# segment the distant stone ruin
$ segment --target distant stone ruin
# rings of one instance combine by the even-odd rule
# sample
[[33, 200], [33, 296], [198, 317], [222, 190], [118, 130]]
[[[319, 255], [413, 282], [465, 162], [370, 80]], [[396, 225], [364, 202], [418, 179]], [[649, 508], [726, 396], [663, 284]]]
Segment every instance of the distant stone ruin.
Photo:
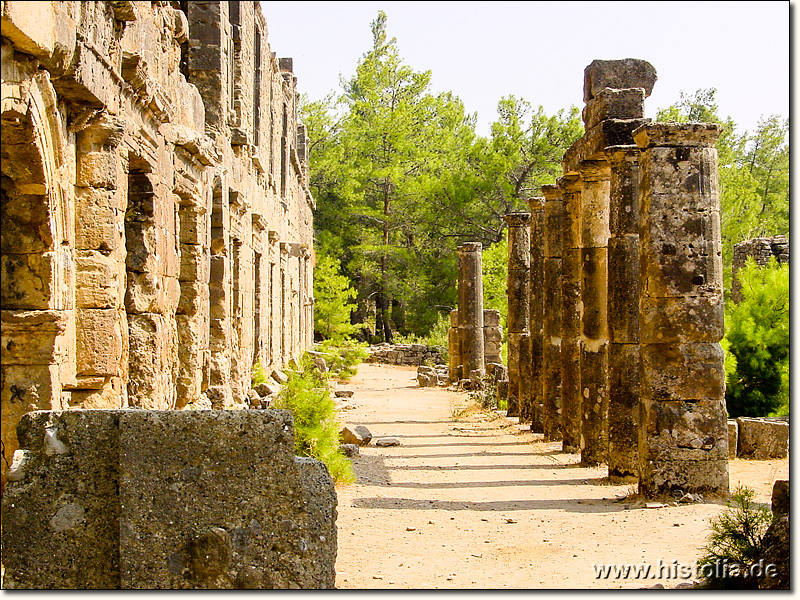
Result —
[[731, 299], [736, 303], [741, 302], [742, 298], [741, 291], [741, 284], [736, 276], [737, 271], [745, 266], [747, 259], [752, 257], [756, 265], [761, 266], [767, 265], [773, 256], [779, 264], [789, 264], [789, 243], [785, 235], [779, 235], [769, 238], [756, 238], [740, 242], [734, 246], [732, 269]]
[[551, 441], [561, 440], [564, 452], [580, 452], [583, 465], [607, 464], [612, 480], [638, 479], [640, 491], [648, 496], [690, 491], [724, 495], [728, 490], [728, 436], [724, 395], [722, 284], [722, 271], [716, 143], [722, 127], [713, 123], [651, 123], [644, 116], [644, 103], [656, 80], [656, 70], [644, 60], [596, 60], [585, 69], [583, 118], [586, 132], [563, 156], [563, 175], [555, 184], [542, 187], [543, 197], [530, 200], [530, 215], [515, 213], [505, 217], [509, 227], [509, 396], [518, 394], [518, 414]]
[[458, 309], [450, 312], [451, 326], [448, 333], [448, 347], [449, 355], [448, 370], [450, 383], [464, 382], [465, 386], [481, 386], [487, 374], [487, 366], [492, 365], [501, 365], [502, 329], [499, 310], [483, 308], [482, 258], [482, 244], [478, 242], [467, 242], [458, 247]]

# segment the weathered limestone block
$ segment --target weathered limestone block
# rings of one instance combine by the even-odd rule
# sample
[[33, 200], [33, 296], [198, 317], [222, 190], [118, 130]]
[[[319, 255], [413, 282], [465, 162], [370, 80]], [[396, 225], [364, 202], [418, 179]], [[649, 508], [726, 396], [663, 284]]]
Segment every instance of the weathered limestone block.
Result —
[[98, 389], [80, 389], [72, 390], [71, 394], [70, 405], [71, 408], [91, 409], [113, 409], [124, 408], [124, 385], [122, 379], [118, 377], [107, 377], [103, 382]]
[[724, 397], [725, 381], [722, 350], [718, 343], [695, 343], [691, 344], [643, 344], [641, 352], [643, 369], [642, 374], [642, 395], [649, 399], [661, 401], [674, 400], [699, 400]]
[[100, 411], [39, 412], [26, 415], [20, 427], [22, 452], [3, 502], [3, 531], [5, 586], [10, 589], [119, 589], [331, 588], [334, 584], [336, 496], [328, 470], [317, 460], [293, 457], [293, 425], [289, 411]]
[[124, 295], [124, 284], [125, 278], [118, 262], [112, 258], [96, 251], [84, 251], [77, 254], [75, 261], [75, 283], [76, 305], [81, 308], [116, 308], [120, 306]]
[[0, 361], [3, 365], [21, 364], [43, 365], [57, 361], [63, 351], [60, 337], [67, 329], [70, 313], [66, 311], [42, 310], [19, 311], [15, 310], [2, 310], [2, 329], [0, 333], [2, 350]]
[[128, 314], [129, 336], [129, 353], [138, 358], [129, 365], [128, 393], [130, 405], [141, 408], [162, 410], [174, 408], [176, 391], [172, 384], [178, 372], [177, 331], [174, 320], [157, 313]]
[[631, 88], [643, 88], [645, 98], [651, 94], [657, 78], [655, 69], [649, 62], [639, 59], [626, 58], [618, 60], [595, 60], [584, 69], [584, 101], [588, 102], [599, 95], [606, 88], [621, 90]]
[[667, 343], [716, 342], [724, 336], [724, 317], [723, 296], [721, 294], [712, 296], [698, 296], [655, 298], [643, 294], [640, 303], [641, 343]]
[[91, 151], [78, 154], [76, 177], [76, 184], [81, 187], [94, 188], [101, 188], [107, 190], [116, 190], [117, 186], [118, 168], [119, 157], [115, 151]]
[[644, 88], [615, 89], [611, 87], [606, 87], [598, 92], [592, 99], [587, 101], [582, 112], [582, 117], [587, 130], [592, 128], [600, 122], [607, 119], [639, 119], [644, 118], [644, 106], [645, 92]]
[[45, 310], [50, 308], [50, 301], [58, 287], [56, 278], [58, 271], [57, 256], [53, 251], [41, 254], [3, 254], [0, 258], [0, 298], [3, 308], [10, 309]]
[[736, 421], [738, 425], [738, 457], [743, 458], [752, 458], [760, 460], [765, 460], [773, 458], [784, 458], [788, 457], [790, 427], [788, 422], [777, 420], [738, 417]]
[[84, 375], [117, 376], [122, 375], [123, 342], [125, 335], [123, 331], [124, 323], [121, 311], [115, 309], [76, 309], [76, 324], [79, 334], [77, 340], [77, 373]]
[[588, 247], [581, 250], [581, 290], [582, 312], [582, 333], [587, 339], [594, 340], [608, 339], [607, 301], [608, 297], [608, 251], [606, 247]]
[[495, 309], [483, 309], [484, 325], [484, 329], [496, 329], [501, 328], [501, 315], [499, 310]]
[[675, 400], [644, 404], [641, 419], [642, 432], [646, 434], [646, 456], [648, 461], [665, 462], [672, 460], [683, 462], [722, 462], [727, 473], [728, 447], [728, 432], [726, 414], [724, 401], [714, 400], [682, 401]]

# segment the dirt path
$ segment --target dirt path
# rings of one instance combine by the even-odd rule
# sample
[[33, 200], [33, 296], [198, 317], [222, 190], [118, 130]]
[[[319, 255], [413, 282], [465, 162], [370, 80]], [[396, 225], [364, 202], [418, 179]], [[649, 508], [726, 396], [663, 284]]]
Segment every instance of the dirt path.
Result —
[[[578, 468], [579, 456], [560, 453], [560, 443], [542, 443], [541, 438], [494, 414], [477, 413], [457, 414], [469, 401], [465, 393], [416, 386], [415, 368], [365, 364], [346, 387], [356, 392], [339, 413], [342, 423], [367, 426], [376, 438], [390, 436], [402, 441], [399, 447], [365, 447], [354, 461], [357, 483], [339, 487], [337, 587], [345, 589], [522, 588], [639, 588], [660, 582], [669, 587], [680, 583], [674, 562], [690, 566], [698, 557], [705, 538], [708, 519], [723, 508], [717, 504], [692, 504], [648, 509], [614, 499], [635, 490], [633, 485], [608, 485], [605, 468]], [[788, 478], [788, 459], [777, 461], [731, 461], [731, 483], [741, 481], [757, 490], [760, 500], [768, 503], [774, 478]], [[645, 580], [596, 578], [593, 564], [613, 564], [665, 565]]]

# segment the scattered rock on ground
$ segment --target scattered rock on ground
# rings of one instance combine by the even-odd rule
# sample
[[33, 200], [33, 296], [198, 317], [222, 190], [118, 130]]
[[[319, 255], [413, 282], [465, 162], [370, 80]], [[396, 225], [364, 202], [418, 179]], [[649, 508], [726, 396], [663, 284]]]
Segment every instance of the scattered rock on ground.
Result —
[[261, 398], [271, 396], [277, 394], [280, 390], [279, 385], [275, 383], [266, 382], [255, 385], [253, 389]]
[[353, 397], [354, 393], [352, 390], [336, 390], [334, 393], [335, 397], [340, 398], [349, 398]]
[[278, 370], [274, 370], [271, 375], [273, 379], [281, 385], [285, 384], [288, 380], [288, 376], [283, 372]]
[[323, 357], [315, 357], [314, 360], [314, 365], [320, 372], [325, 373], [328, 371], [327, 363]]
[[369, 444], [372, 439], [372, 435], [368, 428], [360, 425], [353, 428], [345, 427], [340, 431], [340, 437], [343, 444], [354, 444], [360, 446], [365, 446]]
[[362, 438], [363, 442], [361, 445], [368, 445], [373, 438], [372, 434], [366, 426], [360, 425], [355, 427], [355, 431], [357, 435], [358, 435]]
[[401, 446], [400, 441], [395, 438], [382, 438], [376, 441], [376, 446], [381, 447]]
[[347, 457], [351, 458], [359, 456], [360, 453], [359, 446], [355, 444], [341, 444], [340, 448], [343, 454]]

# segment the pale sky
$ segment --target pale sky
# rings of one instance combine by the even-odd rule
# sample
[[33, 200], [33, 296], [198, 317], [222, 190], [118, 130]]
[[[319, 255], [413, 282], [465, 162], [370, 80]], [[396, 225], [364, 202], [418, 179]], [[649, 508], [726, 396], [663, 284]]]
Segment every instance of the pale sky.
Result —
[[691, 94], [701, 88], [716, 88], [720, 117], [732, 116], [739, 132], [754, 130], [760, 117], [774, 114], [789, 117], [790, 1], [680, 2], [676, 1], [600, 2], [556, 1], [526, 2], [428, 2], [410, 1], [316, 2], [262, 2], [270, 44], [279, 57], [292, 57], [300, 91], [316, 101], [331, 91], [340, 92], [339, 77], [351, 78], [358, 61], [371, 47], [370, 23], [381, 9], [387, 13], [388, 36], [397, 38], [400, 57], [416, 71], [431, 70], [433, 92], [451, 91], [464, 102], [467, 112], [478, 112], [478, 134], [487, 135], [500, 98], [512, 94], [544, 107], [548, 115], [571, 105], [583, 107], [583, 69], [595, 59], [643, 58], [651, 63], [659, 74], [653, 93], [646, 101], [646, 116], [654, 117], [657, 110], [677, 102], [681, 91]]

